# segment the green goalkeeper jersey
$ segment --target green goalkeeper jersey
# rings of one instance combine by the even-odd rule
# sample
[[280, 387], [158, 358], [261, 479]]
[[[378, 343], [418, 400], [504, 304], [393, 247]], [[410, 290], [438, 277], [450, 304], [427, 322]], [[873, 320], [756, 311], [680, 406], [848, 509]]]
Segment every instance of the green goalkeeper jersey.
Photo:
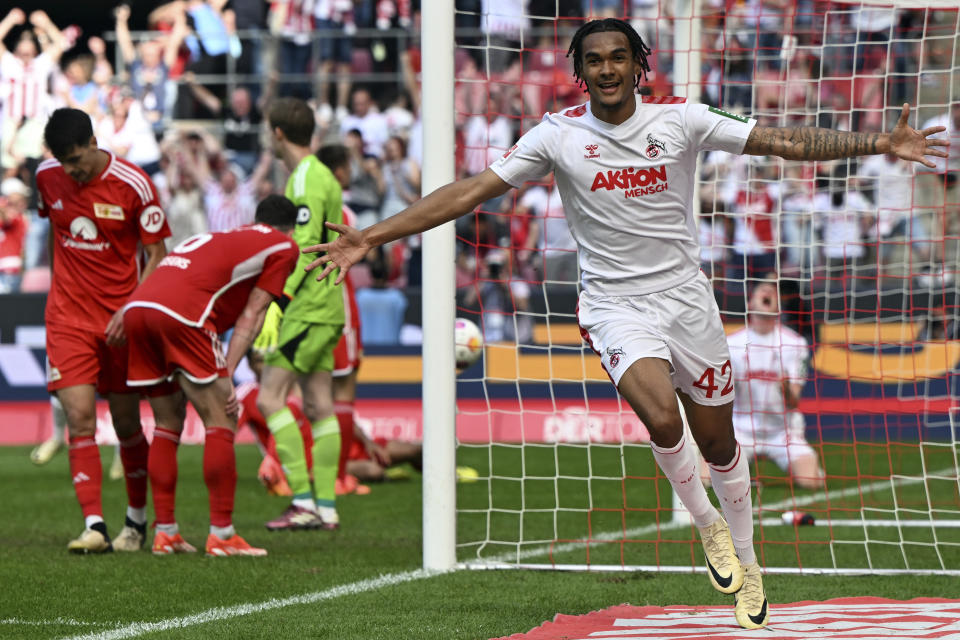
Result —
[[[312, 154], [300, 161], [286, 184], [285, 196], [297, 206], [297, 223], [292, 237], [301, 248], [334, 240], [339, 234], [325, 227], [325, 222], [342, 223], [342, 191], [332, 172]], [[343, 302], [343, 291], [334, 284], [339, 270], [334, 270], [322, 281], [317, 281], [318, 270], [308, 273], [303, 269], [317, 256], [301, 253], [296, 267], [288, 278], [284, 287], [284, 293], [292, 298], [284, 313], [284, 317], [312, 323], [335, 324], [342, 325], [345, 321]]]

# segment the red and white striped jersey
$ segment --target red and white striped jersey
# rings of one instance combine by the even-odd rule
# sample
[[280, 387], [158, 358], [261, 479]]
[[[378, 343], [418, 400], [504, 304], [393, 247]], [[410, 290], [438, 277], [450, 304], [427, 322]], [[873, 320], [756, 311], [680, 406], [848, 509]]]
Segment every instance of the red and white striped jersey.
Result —
[[9, 118], [16, 121], [45, 115], [50, 105], [49, 82], [56, 65], [52, 58], [47, 53], [42, 53], [26, 64], [7, 50], [0, 55], [0, 104], [2, 108], [1, 121]]

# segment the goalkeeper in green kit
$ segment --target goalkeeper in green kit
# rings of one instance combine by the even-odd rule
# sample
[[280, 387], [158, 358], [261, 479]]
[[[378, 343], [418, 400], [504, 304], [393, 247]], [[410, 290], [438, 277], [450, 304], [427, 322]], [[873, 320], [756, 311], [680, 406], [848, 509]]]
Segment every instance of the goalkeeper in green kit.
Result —
[[[336, 273], [319, 282], [303, 269], [312, 258], [302, 254], [299, 263], [287, 280], [282, 298], [269, 307], [262, 332], [253, 346], [266, 354], [257, 403], [275, 440], [277, 452], [293, 494], [293, 502], [279, 518], [265, 524], [269, 530], [339, 528], [339, 519], [335, 506], [335, 487], [340, 449], [340, 430], [333, 410], [332, 387], [333, 352], [340, 338], [345, 319], [341, 290], [334, 285]], [[274, 151], [291, 172], [284, 195], [296, 205], [298, 213], [293, 238], [300, 247], [331, 241], [338, 235], [325, 227], [325, 222], [342, 223], [341, 188], [330, 170], [312, 154], [309, 147], [315, 124], [313, 112], [303, 100], [281, 97], [272, 103], [268, 116]], [[297, 381], [301, 386], [304, 413], [313, 425], [313, 490], [308, 475], [305, 446], [297, 423], [287, 404], [288, 395]]]

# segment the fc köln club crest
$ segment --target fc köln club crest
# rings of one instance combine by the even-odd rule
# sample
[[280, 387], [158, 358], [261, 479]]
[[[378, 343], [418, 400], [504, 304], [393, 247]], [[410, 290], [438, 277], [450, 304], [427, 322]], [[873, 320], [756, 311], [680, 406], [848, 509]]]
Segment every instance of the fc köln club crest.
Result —
[[645, 154], [647, 158], [652, 160], [660, 157], [661, 155], [666, 153], [666, 147], [665, 143], [657, 139], [648, 133], [647, 138], [648, 146], [646, 147]]

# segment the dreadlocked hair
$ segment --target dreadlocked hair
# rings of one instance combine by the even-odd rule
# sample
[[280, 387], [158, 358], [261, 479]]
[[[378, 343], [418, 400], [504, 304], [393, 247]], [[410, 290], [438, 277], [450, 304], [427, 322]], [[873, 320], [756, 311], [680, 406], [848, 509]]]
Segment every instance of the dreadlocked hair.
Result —
[[[594, 33], [617, 31], [622, 32], [628, 39], [634, 61], [640, 65], [643, 81], [647, 80], [647, 74], [651, 69], [648, 59], [651, 50], [632, 26], [625, 21], [614, 18], [605, 18], [586, 22], [577, 30], [573, 37], [566, 56], [573, 57], [574, 73], [580, 87], [584, 87], [584, 81], [582, 75], [582, 45], [587, 36]], [[641, 77], [636, 75], [634, 87], [639, 89]]]

